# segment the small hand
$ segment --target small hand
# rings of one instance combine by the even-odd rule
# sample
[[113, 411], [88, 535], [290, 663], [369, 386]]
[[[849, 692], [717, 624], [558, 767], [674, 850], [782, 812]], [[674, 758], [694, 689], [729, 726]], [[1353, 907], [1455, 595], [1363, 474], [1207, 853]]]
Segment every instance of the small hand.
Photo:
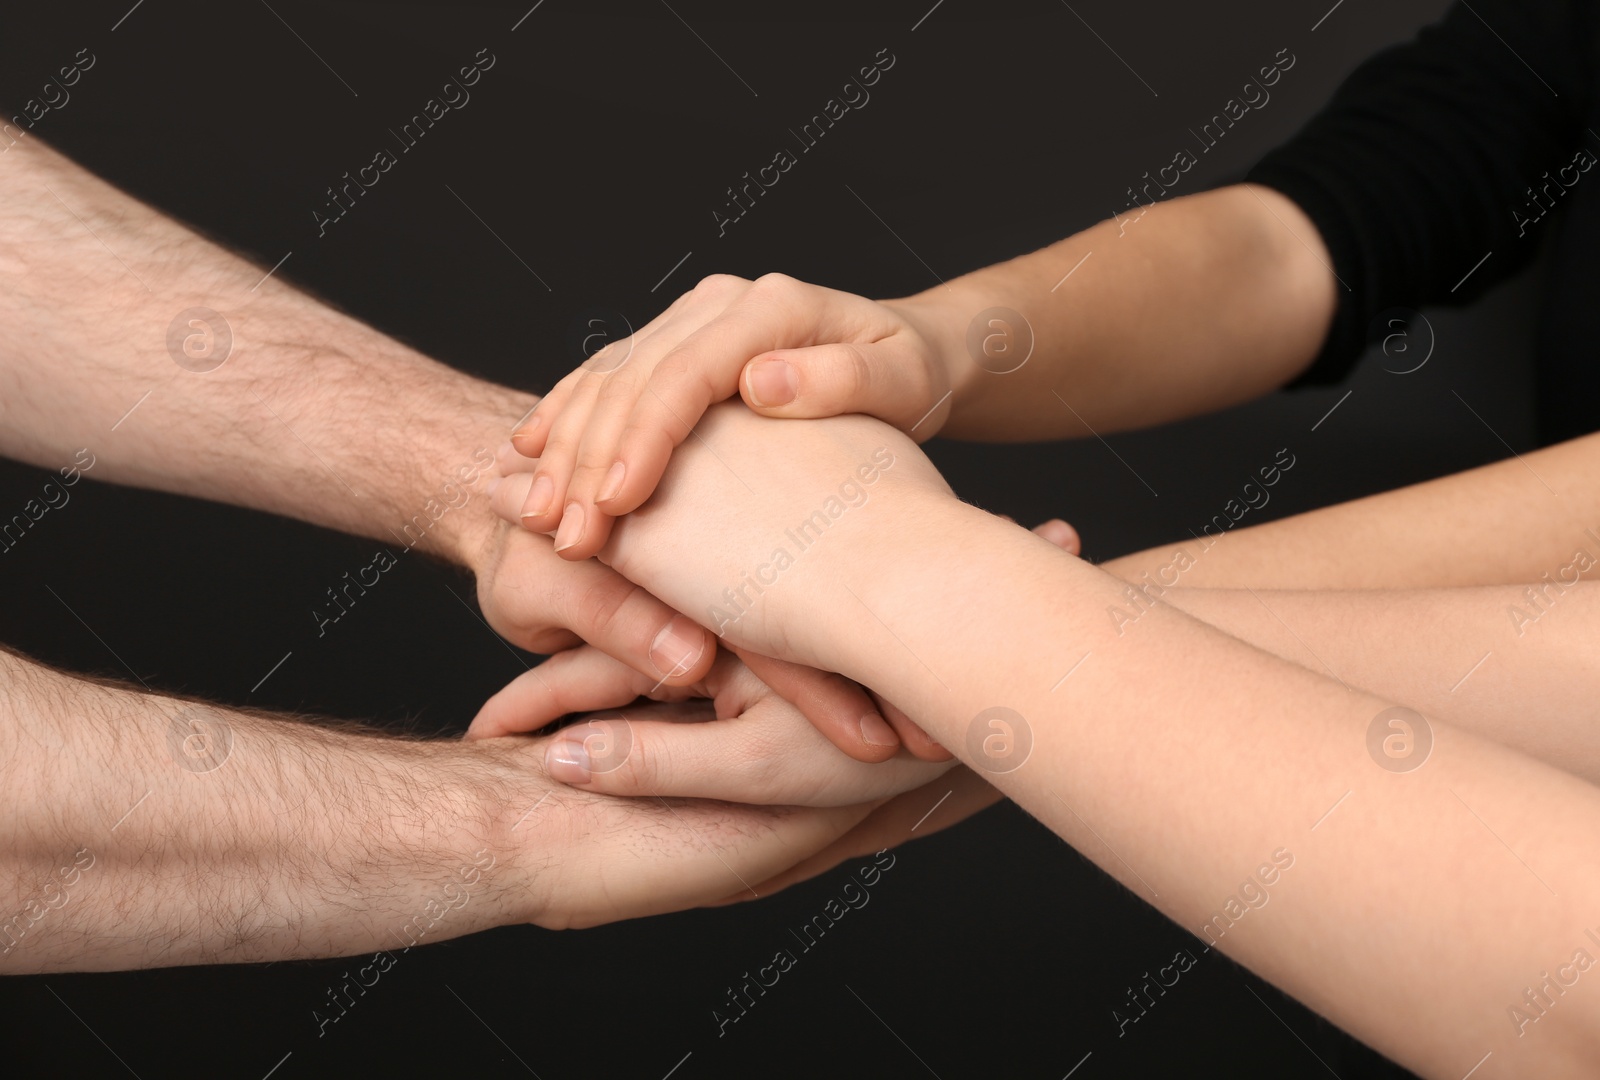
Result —
[[931, 345], [932, 335], [913, 325], [913, 306], [881, 303], [771, 273], [753, 282], [725, 275], [709, 276], [630, 338], [611, 343], [558, 383], [512, 436], [518, 452], [541, 460], [519, 515], [529, 530], [555, 533], [556, 550], [569, 559], [587, 558], [604, 546], [614, 518], [638, 508], [655, 490], [675, 446], [683, 441], [708, 407], [739, 392], [752, 409], [774, 417], [823, 417], [858, 411], [876, 416], [922, 440], [935, 434], [949, 411], [952, 365]]

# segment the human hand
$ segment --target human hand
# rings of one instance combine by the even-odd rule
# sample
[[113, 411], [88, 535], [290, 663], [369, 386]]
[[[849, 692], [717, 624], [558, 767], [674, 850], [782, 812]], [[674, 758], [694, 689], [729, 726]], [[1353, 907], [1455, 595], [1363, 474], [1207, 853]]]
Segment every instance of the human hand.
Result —
[[[846, 665], [821, 660], [849, 649], [851, 642], [818, 639], [805, 614], [819, 604], [858, 617], [863, 636], [882, 636], [882, 624], [862, 604], [849, 582], [893, 557], [898, 536], [922, 527], [956, 499], [935, 468], [909, 438], [879, 421], [856, 415], [792, 424], [758, 416], [736, 404], [714, 405], [675, 457], [655, 499], [619, 521], [600, 558], [713, 629], [729, 646], [832, 671]], [[490, 498], [497, 513], [514, 516], [528, 485], [527, 472], [505, 477]], [[982, 572], [982, 557], [973, 558], [973, 572]]]
[[560, 381], [516, 430], [512, 442], [523, 456], [541, 459], [517, 516], [534, 532], [555, 532], [556, 551], [570, 559], [584, 559], [603, 547], [615, 518], [640, 506], [655, 489], [675, 447], [685, 439], [708, 407], [739, 392], [751, 409], [775, 417], [820, 417], [859, 412], [878, 417], [921, 440], [933, 436], [948, 414], [956, 370], [969, 375], [970, 362], [958, 367], [934, 346], [934, 335], [918, 326], [915, 306], [905, 302], [877, 302], [771, 273], [753, 282], [721, 274], [706, 278], [633, 336], [610, 344]]
[[[469, 740], [533, 731], [567, 714], [616, 708], [622, 712], [573, 724], [545, 741], [545, 768], [552, 778], [591, 792], [628, 796], [692, 796], [744, 803], [839, 806], [884, 799], [916, 787], [949, 770], [949, 754], [941, 750], [942, 764], [919, 761], [906, 752], [880, 764], [865, 764], [843, 756], [796, 709], [763, 683], [732, 653], [721, 652], [705, 680], [691, 687], [660, 688], [628, 667], [590, 647], [561, 653], [513, 681], [485, 704], [466, 734]], [[624, 709], [644, 694], [662, 703]]]
[[484, 872], [493, 923], [531, 923], [550, 929], [582, 928], [714, 903], [737, 891], [748, 900], [767, 895], [759, 883], [814, 855], [866, 818], [876, 803], [834, 807], [756, 806], [717, 801], [664, 798], [620, 799], [559, 784], [544, 774], [545, 740], [502, 738], [473, 742], [470, 755], [480, 760], [480, 771], [498, 777], [506, 799], [492, 845], [485, 849], [497, 856], [497, 866]]
[[[894, 848], [911, 839], [921, 839], [966, 820], [1004, 798], [1001, 793], [966, 766], [959, 766], [915, 790], [908, 791], [876, 807], [859, 823], [817, 853], [797, 863], [764, 882], [756, 884], [755, 891], [765, 897], [830, 870], [846, 860]], [[711, 906], [722, 906], [752, 899], [749, 891], [727, 896]]]
[[592, 560], [572, 564], [554, 554], [549, 538], [497, 522], [468, 558], [476, 576], [479, 603], [491, 628], [514, 644], [533, 652], [553, 654], [586, 641], [644, 675], [666, 685], [688, 685], [706, 677], [715, 654], [715, 638], [703, 628], [609, 568]]
[[[951, 756], [898, 708], [839, 675], [775, 659], [757, 652], [735, 650], [743, 661], [765, 683], [798, 708], [835, 746], [860, 762], [881, 762], [893, 757], [902, 744], [913, 756], [930, 761], [947, 761]], [[514, 525], [538, 460], [524, 457], [507, 443], [495, 458], [502, 475], [488, 488], [492, 509], [512, 527], [501, 526], [498, 541], [516, 548], [549, 544], [547, 537], [528, 537], [521, 542], [512, 537], [524, 531]], [[570, 565], [591, 567], [595, 573], [604, 573], [604, 567], [593, 559]], [[686, 685], [682, 676], [668, 680], [651, 680], [675, 686]], [[617, 586], [614, 577], [601, 577], [602, 586], [609, 589]], [[601, 646], [610, 656], [618, 654]]]

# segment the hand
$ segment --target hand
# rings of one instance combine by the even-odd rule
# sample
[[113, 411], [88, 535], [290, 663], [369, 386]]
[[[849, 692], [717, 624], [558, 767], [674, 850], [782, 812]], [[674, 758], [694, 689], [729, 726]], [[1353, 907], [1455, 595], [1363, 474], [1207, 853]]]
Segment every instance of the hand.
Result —
[[534, 652], [551, 654], [587, 641], [642, 674], [669, 686], [691, 684], [706, 677], [715, 654], [715, 639], [705, 629], [598, 562], [570, 563], [554, 554], [549, 539], [497, 522], [468, 559], [475, 572], [479, 602], [489, 626], [515, 645]]
[[914, 306], [879, 303], [771, 273], [754, 282], [723, 275], [709, 276], [630, 338], [611, 343], [556, 385], [512, 436], [518, 452], [541, 460], [518, 516], [532, 531], [555, 532], [557, 552], [570, 559], [585, 559], [604, 546], [614, 518], [638, 508], [656, 488], [674, 448], [685, 439], [708, 407], [739, 392], [751, 408], [774, 417], [819, 417], [861, 412], [879, 417], [921, 440], [933, 436], [949, 412], [954, 367], [912, 321]]
[[[862, 637], [887, 638], [881, 621], [859, 601], [860, 576], [894, 557], [898, 538], [925, 526], [956, 500], [941, 475], [909, 438], [880, 422], [857, 415], [793, 424], [757, 416], [741, 406], [724, 403], [710, 409], [690, 442], [679, 449], [655, 499], [620, 521], [599, 558], [715, 630], [727, 645], [831, 671], [847, 665], [830, 660], [855, 642], [815, 637], [808, 614], [821, 604], [857, 614]], [[512, 513], [527, 484], [527, 473], [505, 478], [491, 498], [497, 513]], [[972, 553], [971, 572], [982, 573], [982, 554]]]
[[562, 653], [515, 680], [486, 703], [466, 733], [469, 740], [536, 730], [570, 713], [623, 708], [644, 694], [664, 703], [639, 707], [568, 726], [545, 742], [545, 768], [552, 778], [587, 791], [626, 796], [692, 796], [744, 803], [839, 806], [884, 799], [928, 782], [950, 768], [948, 752], [942, 765], [918, 761], [905, 751], [880, 765], [864, 764], [841, 755], [793, 706], [773, 692], [731, 653], [721, 652], [704, 682], [688, 688], [656, 688], [643, 676], [595, 649], [581, 648]]
[[[861, 822], [820, 851], [754, 887], [764, 897], [828, 871], [848, 859], [893, 848], [912, 838], [921, 839], [954, 825], [1003, 799], [1001, 793], [965, 766], [959, 766], [922, 787], [897, 796], [872, 810]], [[728, 896], [712, 906], [721, 906], [753, 899], [747, 891]]]
[[[902, 744], [917, 758], [932, 761], [948, 760], [950, 756], [901, 711], [866, 692], [855, 683], [838, 675], [774, 659], [755, 652], [740, 652], [740, 656], [759, 678], [793, 704], [837, 747], [858, 761], [880, 762], [894, 756]], [[514, 523], [539, 461], [522, 456], [508, 442], [495, 458], [502, 475], [487, 488], [492, 508], [505, 522]], [[645, 590], [638, 590], [593, 559], [563, 566], [587, 567], [608, 599], [616, 590], [636, 592], [642, 598], [653, 600]], [[495, 533], [498, 543], [543, 554], [550, 544], [547, 538], [529, 536], [521, 528], [500, 526]], [[577, 643], [568, 635], [563, 634], [550, 652]], [[532, 602], [531, 613], [539, 618], [550, 603]], [[682, 675], [669, 679], [651, 680], [677, 686], [686, 684]], [[509, 591], [495, 585], [495, 593], [483, 601], [487, 612], [495, 595]], [[612, 657], [620, 654], [602, 641], [595, 641]], [[632, 663], [625, 654], [619, 657], [648, 676], [651, 672]], [[565, 576], [559, 570], [551, 572], [551, 579], [559, 581]], [[487, 578], [480, 572], [480, 594]], [[525, 597], [519, 602], [526, 607], [531, 602]]]
[[501, 914], [493, 922], [529, 922], [551, 929], [580, 928], [703, 905], [737, 892], [749, 900], [766, 894], [758, 884], [823, 849], [865, 818], [875, 804], [824, 808], [746, 806], [732, 803], [661, 798], [619, 799], [558, 785], [541, 773], [545, 740], [507, 739], [476, 742], [476, 755], [507, 779], [503, 785], [510, 800], [502, 811], [498, 842], [488, 850], [507, 856], [483, 875]]

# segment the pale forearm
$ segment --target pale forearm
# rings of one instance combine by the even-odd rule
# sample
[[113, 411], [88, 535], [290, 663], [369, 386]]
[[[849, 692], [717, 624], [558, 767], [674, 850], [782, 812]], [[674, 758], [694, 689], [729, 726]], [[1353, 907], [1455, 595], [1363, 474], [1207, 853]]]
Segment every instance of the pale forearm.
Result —
[[0, 370], [0, 453], [47, 467], [67, 466], [81, 447], [96, 455], [92, 478], [151, 487], [283, 513], [322, 525], [429, 549], [455, 559], [489, 530], [481, 505], [463, 512], [464, 500], [487, 479], [495, 443], [535, 399], [450, 370], [304, 294], [115, 189], [33, 140], [13, 148], [0, 175]]
[[1131, 582], [1202, 588], [1309, 589], [1388, 589], [1555, 582], [1568, 585], [1595, 572], [1600, 563], [1600, 491], [1592, 481], [1600, 454], [1600, 436], [1592, 435], [1468, 471], [1257, 526], [1228, 530], [1223, 524], [1197, 537], [1108, 561], [1102, 568]]
[[[1317, 672], [1520, 751], [1592, 782], [1600, 782], [1600, 734], [1593, 722], [1593, 703], [1600, 698], [1600, 670], [1588, 660], [1600, 635], [1600, 583], [1542, 588], [1507, 586], [1385, 591], [1165, 590], [1158, 599], [1251, 644]], [[1125, 601], [1106, 612], [1122, 637], [1138, 633], [1150, 599], [1125, 594]], [[1404, 752], [1426, 754], [1426, 746], [1406, 745]]]
[[506, 922], [533, 910], [521, 857], [506, 846], [504, 805], [520, 805], [531, 786], [501, 748], [405, 741], [351, 729], [329, 729], [85, 682], [0, 652], [0, 785], [7, 806], [0, 818], [0, 972], [90, 970], [334, 956], [393, 951]]
[[[1576, 1075], [1593, 1054], [1600, 1004], [1568, 996], [1540, 1022], [1536, 1038], [1519, 1039], [1505, 1011], [1543, 967], [1566, 962], [1583, 939], [1570, 940], [1600, 902], [1592, 829], [1600, 791], [1563, 773], [1442, 723], [1433, 726], [1434, 749], [1425, 769], [1401, 775], [1381, 767], [1368, 755], [1368, 727], [1389, 703], [1268, 655], [1168, 608], [1159, 607], [1120, 639], [1104, 617], [1122, 593], [1120, 582], [995, 519], [954, 503], [938, 514], [906, 506], [916, 525], [892, 545], [817, 569], [842, 576], [873, 616], [867, 621], [851, 596], [822, 588], [794, 594], [818, 626], [817, 656], [896, 701], [967, 762], [983, 769], [983, 717], [998, 706], [1034, 739], [1030, 758], [991, 781], [1112, 874], [1197, 934], [1268, 856], [1281, 849], [1296, 857], [1269, 911], [1225, 921], [1218, 947], [1385, 1052], [1430, 1075], [1461, 1075], [1486, 1050], [1546, 1071]], [[1535, 918], [1505, 915], [1521, 906]]]
[[[1294, 203], [1267, 188], [1236, 185], [1130, 212], [1041, 250], [970, 274], [893, 304], [926, 329], [954, 375], [955, 395], [945, 433], [959, 438], [1024, 441], [1136, 428], [1237, 404], [1285, 384], [1316, 356], [1332, 318], [1338, 289], [1318, 232]], [[1019, 368], [1016, 353], [975, 360], [968, 345], [969, 327], [981, 311], [1008, 308], [1025, 318], [1034, 338], [1033, 352]], [[1023, 330], [1003, 314], [991, 332], [1023, 340]]]

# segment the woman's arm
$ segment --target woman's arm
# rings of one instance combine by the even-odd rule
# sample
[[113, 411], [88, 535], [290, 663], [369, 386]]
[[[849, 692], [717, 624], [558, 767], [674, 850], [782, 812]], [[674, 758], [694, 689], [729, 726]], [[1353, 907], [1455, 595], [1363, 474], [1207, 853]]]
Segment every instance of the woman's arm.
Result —
[[1464, 472], [1264, 524], [1156, 548], [1108, 561], [1102, 568], [1128, 581], [1189, 588], [1322, 589], [1406, 589], [1471, 585], [1568, 583], [1593, 574], [1600, 556], [1600, 488], [1593, 480], [1600, 467], [1599, 433]]
[[[1600, 641], [1600, 583], [1584, 582], [1573, 585], [1378, 591], [1303, 592], [1185, 589], [1167, 590], [1161, 601], [1257, 647], [1316, 672], [1512, 748], [1591, 782], [1600, 782], [1600, 730], [1594, 722], [1595, 702], [1600, 701], [1600, 666], [1593, 662], [1594, 644]], [[1106, 614], [1126, 636], [1141, 632], [1145, 610], [1126, 600]], [[1416, 766], [1411, 753], [1427, 754], [1426, 745], [1398, 746], [1390, 756], [1395, 767]]]
[[[1394, 773], [1368, 755], [1368, 732], [1393, 701], [1344, 687], [1162, 605], [1120, 638], [1104, 616], [1125, 585], [1022, 530], [954, 500], [910, 441], [863, 417], [789, 426], [719, 407], [669, 470], [662, 497], [622, 523], [604, 557], [682, 609], [712, 619], [734, 642], [842, 672], [880, 691], [1023, 807], [1212, 947], [1221, 949], [1400, 1061], [1429, 1075], [1459, 1077], [1491, 1051], [1495, 1067], [1577, 1075], [1599, 1052], [1600, 996], [1541, 988], [1549, 971], [1569, 985], [1600, 899], [1593, 828], [1600, 792], [1571, 776], [1443, 722], [1432, 726], [1433, 751], [1422, 769]], [[702, 507], [727, 507], [708, 539]], [[1278, 903], [1256, 910], [1264, 888]]]

